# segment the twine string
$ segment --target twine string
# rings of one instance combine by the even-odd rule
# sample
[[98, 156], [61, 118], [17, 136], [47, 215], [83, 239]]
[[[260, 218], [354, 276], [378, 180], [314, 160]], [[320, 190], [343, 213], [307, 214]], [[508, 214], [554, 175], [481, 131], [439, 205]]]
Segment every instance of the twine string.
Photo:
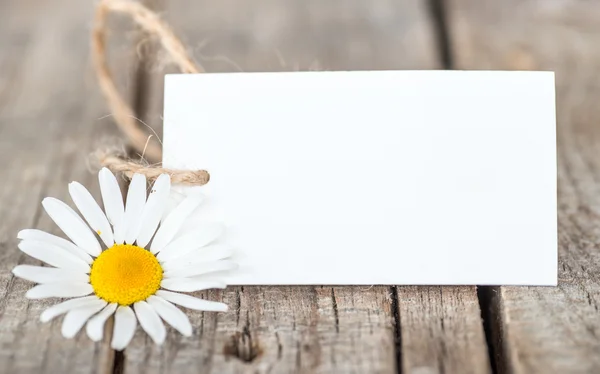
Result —
[[[133, 148], [152, 162], [159, 162], [162, 158], [162, 149], [157, 143], [148, 143], [148, 135], [139, 127], [133, 110], [123, 98], [116, 86], [113, 76], [106, 59], [106, 45], [107, 17], [110, 12], [127, 15], [148, 34], [156, 36], [162, 46], [183, 73], [200, 73], [205, 71], [195, 63], [180, 40], [166, 23], [155, 13], [139, 3], [125, 0], [101, 0], [97, 5], [92, 36], [92, 58], [97, 78], [102, 92], [108, 104], [117, 125], [128, 140]], [[139, 161], [125, 159], [119, 155], [104, 151], [100, 151], [96, 154], [101, 165], [109, 168], [114, 172], [120, 172], [130, 178], [135, 173], [140, 173], [151, 179], [158, 177], [162, 173], [168, 173], [174, 183], [201, 185], [208, 183], [210, 174], [205, 170], [176, 170], [163, 168], [159, 166], [147, 165]]]
[[207, 171], [203, 170], [191, 171], [183, 171], [166, 169], [161, 167], [153, 166], [146, 166], [134, 161], [124, 159], [116, 155], [106, 152], [99, 151], [96, 155], [102, 165], [107, 167], [114, 172], [119, 172], [131, 179], [134, 173], [143, 174], [150, 180], [157, 178], [160, 175], [165, 173], [170, 174], [172, 183], [195, 185], [203, 185], [208, 183], [210, 177]]

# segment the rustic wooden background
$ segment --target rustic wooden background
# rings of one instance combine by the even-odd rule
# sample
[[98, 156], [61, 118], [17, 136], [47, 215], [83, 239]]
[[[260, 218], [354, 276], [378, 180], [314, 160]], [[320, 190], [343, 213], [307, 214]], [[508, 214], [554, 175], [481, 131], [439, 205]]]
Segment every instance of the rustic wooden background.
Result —
[[[80, 0], [0, 0], [0, 292], [0, 373], [409, 373], [418, 374], [451, 373], [600, 373], [600, 0], [294, 0], [214, 1], [154, 0], [149, 4], [159, 10], [186, 42], [196, 58], [208, 71], [252, 71], [378, 69], [460, 69], [555, 70], [557, 79], [558, 151], [559, 286], [555, 288], [521, 287], [235, 287], [202, 295], [227, 302], [232, 310], [224, 314], [189, 313], [196, 330], [193, 338], [184, 338], [170, 331], [167, 343], [159, 349], [140, 331], [124, 353], [114, 353], [106, 343], [93, 344], [83, 333], [69, 341], [60, 336], [60, 320], [45, 325], [37, 321], [40, 313], [50, 302], [24, 300], [24, 292], [32, 285], [12, 277], [10, 270], [17, 264], [28, 260], [17, 249], [16, 233], [23, 228], [35, 227], [59, 233], [40, 207], [44, 195], [67, 199], [67, 182], [74, 180], [96, 187], [96, 178], [84, 160], [101, 139], [118, 137], [96, 84], [90, 64], [88, 40], [94, 3]], [[151, 42], [130, 29], [128, 20], [115, 20], [111, 43], [112, 63], [139, 116], [159, 129], [162, 96], [161, 75], [164, 59], [155, 59]]]

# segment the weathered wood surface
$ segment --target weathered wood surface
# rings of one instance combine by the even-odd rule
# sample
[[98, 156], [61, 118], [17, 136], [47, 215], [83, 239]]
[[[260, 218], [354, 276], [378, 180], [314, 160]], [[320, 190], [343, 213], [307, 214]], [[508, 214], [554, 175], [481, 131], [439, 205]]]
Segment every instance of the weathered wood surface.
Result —
[[451, 41], [455, 67], [464, 69], [556, 70], [557, 95], [559, 287], [555, 288], [525, 287], [501, 287], [492, 293], [492, 302], [497, 359], [501, 372], [519, 373], [600, 373], [600, 107], [598, 103], [600, 99], [600, 1], [538, 1], [452, 0], [448, 9]]
[[[54, 196], [68, 201], [67, 182], [78, 179], [98, 195], [96, 178], [84, 161], [97, 144], [95, 139], [117, 134], [108, 119], [99, 120], [107, 111], [90, 70], [87, 44], [93, 4], [79, 1], [0, 1], [0, 156], [3, 161], [0, 175], [0, 373], [294, 373], [490, 373], [493, 364], [499, 373], [600, 373], [600, 287], [599, 283], [600, 203], [600, 107], [596, 104], [600, 94], [600, 23], [600, 2], [575, 0], [521, 1], [469, 0], [431, 1], [445, 6], [452, 66], [463, 69], [542, 69], [557, 70], [559, 171], [559, 288], [512, 287], [485, 288], [479, 301], [474, 287], [238, 287], [198, 294], [227, 302], [232, 311], [222, 314], [188, 312], [194, 325], [194, 338], [184, 338], [170, 329], [166, 345], [157, 348], [140, 330], [124, 354], [115, 354], [105, 343], [93, 344], [82, 334], [70, 341], [60, 336], [60, 319], [47, 325], [37, 321], [42, 310], [54, 301], [26, 301], [23, 296], [31, 284], [12, 277], [9, 270], [19, 263], [34, 263], [17, 251], [16, 232], [32, 226], [60, 234], [41, 208], [41, 197]], [[436, 30], [445, 30], [439, 19], [431, 16], [427, 1], [402, 0], [344, 1], [261, 0], [247, 3], [231, 0], [215, 1], [152, 0], [208, 71], [258, 71], [370, 69], [427, 69], [443, 67], [443, 45], [436, 40]], [[133, 98], [141, 118], [158, 129], [161, 125], [162, 95], [161, 63], [143, 62], [135, 75], [129, 46], [110, 50], [118, 59], [113, 65], [126, 89], [138, 88]], [[116, 29], [112, 39], [134, 41], [135, 34]], [[488, 326], [493, 360], [489, 362], [484, 325]], [[482, 322], [479, 302], [484, 306]]]
[[113, 352], [104, 344], [94, 344], [82, 334], [73, 340], [65, 340], [60, 333], [60, 319], [48, 324], [40, 324], [39, 319], [40, 312], [57, 300], [27, 301], [23, 296], [32, 283], [12, 277], [11, 268], [20, 263], [37, 264], [17, 249], [16, 233], [23, 228], [38, 228], [59, 234], [59, 230], [42, 211], [41, 199], [46, 196], [54, 196], [68, 201], [67, 183], [75, 179], [93, 187], [98, 184], [85, 163], [94, 139], [105, 134], [115, 134], [109, 122], [96, 120], [104, 112], [104, 101], [96, 94], [97, 89], [88, 68], [88, 25], [93, 9], [84, 2], [61, 1], [49, 2], [28, 1], [0, 1], [0, 121], [0, 184], [0, 373], [106, 373], [112, 370]]
[[491, 369], [480, 314], [480, 309], [476, 294], [475, 287], [398, 287], [398, 300], [402, 342], [401, 351], [404, 373], [491, 373]]

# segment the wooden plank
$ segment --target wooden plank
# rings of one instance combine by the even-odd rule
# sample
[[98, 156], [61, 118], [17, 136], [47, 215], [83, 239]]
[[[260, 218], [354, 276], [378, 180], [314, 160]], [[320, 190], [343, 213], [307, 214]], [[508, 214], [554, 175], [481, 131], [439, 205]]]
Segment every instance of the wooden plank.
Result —
[[171, 331], [164, 348], [158, 348], [146, 337], [139, 333], [126, 351], [125, 373], [196, 373], [200, 372], [231, 373], [251, 373], [338, 372], [342, 373], [395, 372], [394, 336], [390, 298], [388, 287], [375, 287], [371, 289], [347, 287], [232, 287], [223, 292], [202, 293], [198, 296], [222, 300], [230, 305], [232, 310], [224, 314], [187, 312], [194, 326], [195, 337], [186, 339]]
[[39, 323], [39, 315], [47, 307], [59, 301], [55, 299], [29, 301], [23, 297], [32, 284], [12, 276], [11, 269], [19, 263], [40, 264], [17, 250], [17, 232], [24, 228], [37, 228], [61, 235], [60, 231], [50, 220], [41, 207], [41, 199], [46, 196], [54, 196], [68, 202], [67, 184], [72, 180], [78, 180], [91, 187], [94, 195], [99, 196], [96, 176], [89, 171], [88, 157], [95, 147], [95, 139], [116, 134], [109, 120], [98, 120], [106, 111], [103, 100], [97, 92], [95, 80], [88, 63], [89, 26], [94, 5], [88, 2], [24, 0], [16, 2], [0, 1], [0, 14], [10, 15], [0, 22], [0, 99], [0, 156], [3, 161], [0, 170], [0, 261], [0, 371], [10, 373], [113, 373], [113, 352], [106, 343], [93, 343], [82, 332], [73, 340], [64, 339], [60, 332], [61, 318], [46, 324]]
[[485, 337], [482, 326], [478, 301], [475, 287], [439, 287], [398, 287], [399, 311], [401, 326], [403, 373], [487, 373], [491, 372]]
[[600, 138], [599, 118], [600, 78], [597, 71], [600, 64], [600, 24], [596, 21], [600, 15], [600, 3], [589, 1], [536, 1], [452, 0], [450, 4], [448, 17], [456, 67], [462, 69], [555, 70], [557, 82], [558, 204], [559, 287], [501, 287], [492, 293], [494, 328], [499, 371], [515, 373], [587, 373], [600, 372], [600, 277], [600, 258], [598, 252], [600, 217], [600, 163], [598, 157]]
[[[439, 67], [435, 43], [425, 5], [411, 1], [378, 0], [367, 2], [356, 0], [349, 1], [339, 0], [323, 2], [316, 0], [261, 0], [242, 5], [237, 0], [222, 0], [217, 3], [209, 0], [195, 1], [193, 5], [183, 0], [145, 0], [155, 9], [160, 11], [188, 47], [194, 57], [208, 72], [328, 70], [432, 69]], [[143, 83], [145, 100], [139, 103], [142, 110], [139, 115], [160, 134], [162, 130], [163, 72], [178, 72], [168, 65], [169, 59], [159, 52], [157, 59], [152, 58], [153, 49], [148, 38], [144, 38], [139, 49], [144, 60], [140, 65], [148, 75]]]
[[[399, 361], [406, 373], [450, 373], [489, 372], [489, 365], [475, 288], [432, 287], [428, 288], [350, 287], [232, 287], [223, 292], [198, 293], [200, 297], [222, 300], [232, 307], [232, 312], [217, 315], [189, 312], [198, 338], [183, 339], [171, 330], [165, 348], [155, 348], [149, 339], [139, 333], [125, 353], [124, 373], [268, 372], [373, 373], [397, 372]], [[427, 69], [440, 67], [433, 32], [424, 2], [379, 0], [366, 3], [362, 1], [277, 1], [263, 0], [246, 4], [230, 0], [220, 2], [198, 1], [192, 6], [187, 2], [173, 0], [163, 3], [153, 2], [190, 47], [197, 60], [210, 72], [251, 71], [398, 69]], [[139, 115], [160, 133], [162, 106], [162, 75], [155, 69], [162, 63], [142, 62], [145, 95]], [[395, 327], [401, 321], [401, 330]]]

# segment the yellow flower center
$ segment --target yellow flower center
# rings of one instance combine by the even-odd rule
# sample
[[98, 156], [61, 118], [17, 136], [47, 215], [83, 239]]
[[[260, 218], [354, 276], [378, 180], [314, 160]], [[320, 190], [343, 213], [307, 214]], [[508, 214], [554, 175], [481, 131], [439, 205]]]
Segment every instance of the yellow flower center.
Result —
[[155, 256], [149, 251], [138, 246], [123, 244], [117, 244], [102, 252], [93, 262], [90, 275], [90, 281], [96, 295], [109, 303], [117, 303], [124, 306], [146, 299], [158, 290], [163, 277], [163, 270]]

